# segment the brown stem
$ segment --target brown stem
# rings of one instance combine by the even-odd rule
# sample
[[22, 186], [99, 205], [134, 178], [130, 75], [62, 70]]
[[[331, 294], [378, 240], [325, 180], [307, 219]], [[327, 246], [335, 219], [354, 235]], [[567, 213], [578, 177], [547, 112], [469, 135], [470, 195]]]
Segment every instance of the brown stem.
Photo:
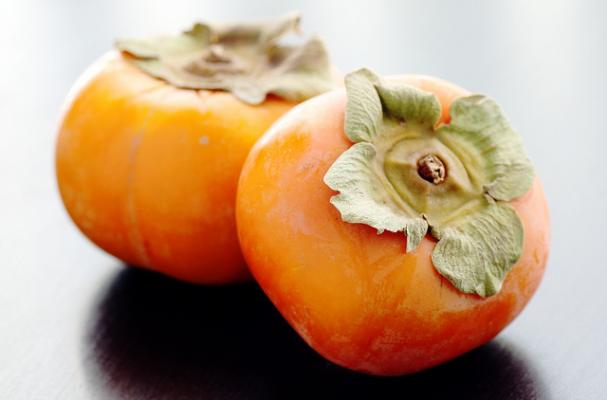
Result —
[[429, 182], [437, 185], [441, 183], [445, 180], [446, 176], [446, 170], [444, 164], [440, 158], [433, 154], [427, 154], [418, 160], [417, 164], [418, 166], [418, 173], [420, 177]]
[[224, 49], [221, 45], [215, 44], [211, 45], [207, 53], [204, 57], [205, 61], [212, 63], [230, 63], [232, 60], [226, 53]]

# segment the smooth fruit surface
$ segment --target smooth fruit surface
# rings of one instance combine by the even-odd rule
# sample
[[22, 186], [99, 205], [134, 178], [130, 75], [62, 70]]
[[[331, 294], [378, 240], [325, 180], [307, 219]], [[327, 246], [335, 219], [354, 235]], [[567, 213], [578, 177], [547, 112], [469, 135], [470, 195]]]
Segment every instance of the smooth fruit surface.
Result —
[[[511, 203], [522, 221], [525, 233], [522, 256], [509, 273], [500, 292], [486, 298], [459, 292], [432, 265], [431, 254], [436, 242], [427, 235], [415, 251], [406, 254], [402, 234], [387, 233], [379, 234], [367, 225], [345, 223], [329, 200], [335, 193], [323, 183], [323, 177], [336, 158], [352, 145], [344, 134], [345, 90], [338, 90], [305, 102], [283, 117], [254, 147], [246, 161], [239, 183], [237, 206], [238, 232], [243, 252], [253, 274], [277, 308], [308, 344], [329, 360], [353, 370], [380, 375], [395, 375], [415, 372], [451, 359], [490, 340], [518, 315], [536, 290], [543, 275], [548, 253], [549, 238], [547, 205], [540, 181], [536, 178], [529, 192]], [[419, 76], [402, 77], [407, 83], [437, 95], [443, 109], [441, 122], [449, 122], [449, 106], [454, 99], [469, 94], [465, 90], [438, 79]]]
[[128, 263], [153, 269], [183, 280], [199, 283], [222, 283], [243, 280], [249, 277], [237, 240], [234, 212], [237, 181], [243, 163], [250, 148], [275, 120], [291, 108], [294, 104], [275, 98], [269, 98], [259, 106], [247, 105], [228, 92], [179, 89], [145, 74], [117, 53], [111, 53], [97, 62], [75, 88], [62, 118], [56, 150], [56, 169], [59, 189], [67, 211], [79, 228], [98, 246]]

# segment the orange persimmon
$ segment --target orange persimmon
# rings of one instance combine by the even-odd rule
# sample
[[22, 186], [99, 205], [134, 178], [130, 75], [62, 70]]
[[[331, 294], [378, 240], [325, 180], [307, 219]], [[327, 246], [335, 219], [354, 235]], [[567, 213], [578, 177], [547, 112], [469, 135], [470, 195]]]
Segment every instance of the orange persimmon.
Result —
[[[347, 97], [346, 90], [337, 90], [304, 102], [281, 118], [253, 148], [247, 159], [239, 181], [236, 212], [239, 238], [245, 258], [255, 278], [283, 316], [311, 347], [336, 364], [361, 372], [382, 375], [395, 375], [415, 372], [449, 360], [490, 340], [518, 315], [536, 290], [543, 275], [548, 253], [548, 210], [541, 183], [537, 177], [529, 180], [524, 193], [511, 201], [491, 201], [514, 211], [520, 220], [524, 233], [521, 250], [515, 263], [509, 266], [503, 285], [494, 275], [471, 289], [455, 278], [449, 279], [437, 270], [440, 258], [432, 259], [438, 241], [428, 233], [421, 237], [415, 249], [406, 251], [403, 233], [384, 231], [364, 223], [349, 223], [331, 200], [338, 193], [324, 182], [331, 167], [354, 143], [344, 134]], [[470, 95], [467, 91], [442, 80], [423, 76], [402, 76], [390, 80], [397, 83], [392, 92], [388, 84], [383, 94], [416, 89], [437, 99], [441, 112], [436, 111], [437, 127], [449, 125], [451, 116], [450, 109], [456, 100]], [[385, 109], [396, 96], [383, 95], [382, 102]], [[427, 180], [414, 183], [426, 190], [434, 190]], [[358, 114], [369, 114], [373, 107], [363, 107]], [[394, 125], [396, 129], [408, 123], [405, 118]], [[424, 200], [434, 196], [433, 192], [422, 192]], [[430, 227], [437, 221], [427, 216]]]
[[[275, 120], [300, 101], [333, 86], [327, 57], [321, 42], [316, 37], [299, 46], [281, 47], [276, 41], [284, 34], [296, 28], [299, 19], [298, 15], [289, 15], [276, 21], [215, 26], [200, 24], [179, 36], [144, 41], [134, 40], [117, 42], [121, 52], [112, 52], [97, 62], [74, 89], [62, 118], [56, 150], [56, 170], [59, 189], [68, 213], [83, 233], [101, 248], [130, 264], [152, 269], [186, 281], [213, 284], [241, 281], [250, 277], [239, 248], [234, 215], [236, 188], [241, 167], [250, 148]], [[281, 48], [283, 60], [267, 53]], [[286, 69], [292, 74], [305, 70], [298, 75], [283, 75], [275, 67]], [[312, 57], [314, 65], [301, 65]]]

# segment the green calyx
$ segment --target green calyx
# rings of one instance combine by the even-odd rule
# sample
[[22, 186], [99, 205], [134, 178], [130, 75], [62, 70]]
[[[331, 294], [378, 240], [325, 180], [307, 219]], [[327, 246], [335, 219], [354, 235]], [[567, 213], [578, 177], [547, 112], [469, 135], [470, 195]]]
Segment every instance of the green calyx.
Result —
[[298, 102], [335, 88], [335, 83], [326, 49], [319, 37], [313, 37], [300, 45], [286, 45], [278, 42], [287, 34], [298, 31], [300, 16], [294, 13], [269, 21], [247, 23], [215, 24], [197, 23], [189, 30], [179, 35], [146, 39], [130, 39], [116, 41], [117, 48], [129, 55], [142, 70], [153, 76], [164, 80], [177, 87], [192, 89], [225, 90], [230, 92], [244, 102], [255, 105], [263, 102], [268, 94], [273, 94], [286, 100]]
[[522, 254], [524, 234], [522, 224], [514, 209], [507, 202], [521, 196], [530, 189], [534, 175], [533, 168], [527, 156], [520, 137], [510, 126], [497, 104], [485, 96], [473, 95], [457, 99], [451, 104], [449, 124], [440, 124], [441, 106], [436, 96], [393, 79], [386, 81], [365, 68], [349, 74], [346, 78], [347, 102], [345, 120], [345, 134], [354, 144], [337, 159], [323, 178], [328, 187], [340, 193], [331, 198], [331, 202], [339, 211], [344, 222], [367, 224], [378, 231], [403, 232], [407, 237], [406, 252], [413, 251], [428, 233], [438, 241], [431, 255], [436, 270], [462, 292], [490, 296], [498, 292], [506, 275]]

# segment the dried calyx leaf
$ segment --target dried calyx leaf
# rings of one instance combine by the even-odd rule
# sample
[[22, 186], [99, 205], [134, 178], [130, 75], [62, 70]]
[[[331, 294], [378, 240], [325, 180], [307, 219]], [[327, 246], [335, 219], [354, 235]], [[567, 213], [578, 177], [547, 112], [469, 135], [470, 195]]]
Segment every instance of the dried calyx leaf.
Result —
[[498, 293], [507, 273], [521, 256], [524, 236], [522, 224], [514, 209], [506, 202], [521, 196], [528, 191], [532, 183], [534, 172], [519, 135], [512, 129], [496, 103], [484, 96], [472, 95], [455, 100], [450, 108], [451, 120], [449, 124], [437, 126], [442, 111], [437, 96], [395, 80], [383, 80], [368, 69], [361, 69], [346, 76], [347, 102], [345, 120], [345, 134], [354, 144], [335, 161], [324, 178], [326, 184], [339, 193], [331, 198], [331, 203], [340, 211], [343, 222], [367, 224], [379, 231], [403, 232], [407, 238], [406, 252], [413, 251], [428, 232], [438, 241], [432, 254], [433, 263], [438, 272], [462, 292], [488, 296]]
[[116, 41], [117, 48], [129, 55], [142, 70], [153, 76], [164, 80], [178, 87], [194, 89], [227, 90], [243, 101], [250, 104], [261, 104], [269, 93], [291, 101], [301, 101], [334, 88], [335, 84], [328, 55], [323, 43], [318, 37], [313, 37], [300, 45], [289, 45], [278, 43], [286, 34], [298, 31], [300, 15], [293, 13], [271, 21], [244, 23], [216, 24], [198, 23], [180, 35], [142, 39], [129, 39]]

